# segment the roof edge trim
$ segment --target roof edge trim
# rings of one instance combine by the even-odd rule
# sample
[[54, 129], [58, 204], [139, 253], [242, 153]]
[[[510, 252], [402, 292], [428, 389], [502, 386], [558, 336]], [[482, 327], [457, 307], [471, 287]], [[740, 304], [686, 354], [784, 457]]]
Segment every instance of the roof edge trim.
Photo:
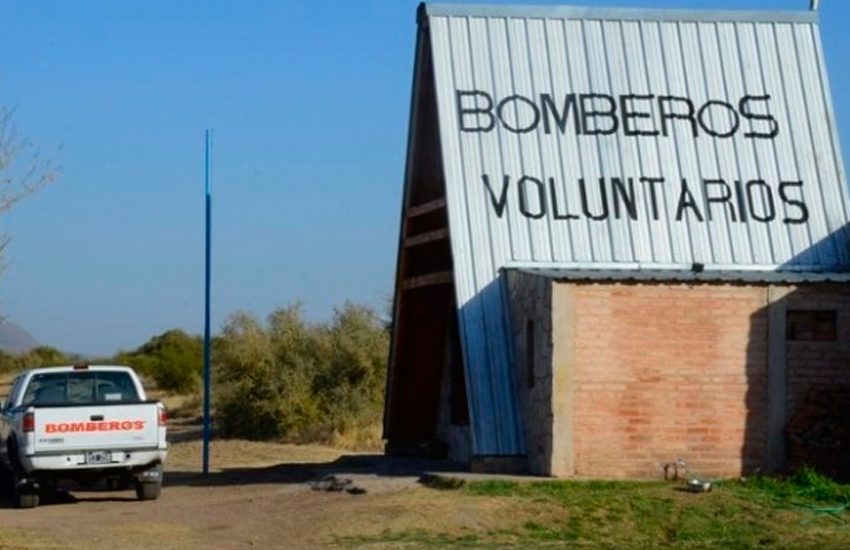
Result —
[[818, 23], [820, 12], [812, 11], [701, 10], [677, 9], [614, 8], [574, 6], [468, 4], [441, 4], [421, 3], [418, 10], [418, 19], [421, 24], [425, 18], [432, 16], [450, 16], [520, 18], [640, 21], [713, 22], [757, 22], [780, 23]]
[[578, 270], [589, 271], [595, 270], [616, 271], [691, 271], [695, 269], [704, 272], [752, 272], [781, 273], [828, 273], [834, 275], [850, 274], [850, 270], [843, 269], [825, 270], [823, 266], [806, 265], [758, 264], [739, 264], [683, 263], [650, 263], [628, 262], [547, 262], [509, 261], [504, 265], [504, 269]]
[[546, 278], [551, 280], [624, 282], [629, 281], [674, 282], [706, 282], [796, 284], [825, 282], [840, 283], [850, 282], [850, 273], [833, 273], [809, 271], [772, 271], [761, 269], [748, 269], [726, 270], [708, 269], [696, 270], [692, 267], [673, 270], [669, 269], [577, 268], [563, 267], [515, 266], [504, 268], [504, 271], [513, 271]]

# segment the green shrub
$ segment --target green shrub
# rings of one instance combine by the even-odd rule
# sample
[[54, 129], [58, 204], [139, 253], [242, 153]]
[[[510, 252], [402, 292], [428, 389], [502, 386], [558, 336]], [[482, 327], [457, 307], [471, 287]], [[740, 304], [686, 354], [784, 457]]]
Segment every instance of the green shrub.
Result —
[[17, 355], [0, 349], [0, 375], [16, 373], [21, 367], [20, 362]]
[[174, 329], [152, 338], [133, 352], [121, 352], [113, 359], [116, 363], [130, 365], [142, 375], [153, 380], [158, 388], [165, 391], [177, 393], [188, 393], [198, 389], [203, 367], [203, 339], [199, 336], [191, 336], [178, 329]]
[[0, 374], [14, 374], [26, 369], [50, 366], [61, 366], [81, 362], [79, 357], [71, 356], [53, 347], [45, 345], [41, 345], [28, 351], [19, 353], [12, 353], [4, 350], [0, 350]]
[[70, 361], [68, 356], [59, 350], [50, 346], [42, 345], [19, 355], [18, 360], [22, 369], [27, 368], [34, 368], [38, 367], [67, 365]]
[[269, 317], [265, 326], [249, 314], [237, 313], [227, 321], [214, 351], [215, 399], [216, 422], [221, 436], [254, 439], [285, 439], [297, 441], [326, 440], [379, 421], [382, 409], [383, 389], [389, 340], [381, 320], [370, 308], [347, 303], [340, 309], [336, 309], [331, 324], [311, 324], [303, 321], [301, 307], [297, 304], [276, 310]]

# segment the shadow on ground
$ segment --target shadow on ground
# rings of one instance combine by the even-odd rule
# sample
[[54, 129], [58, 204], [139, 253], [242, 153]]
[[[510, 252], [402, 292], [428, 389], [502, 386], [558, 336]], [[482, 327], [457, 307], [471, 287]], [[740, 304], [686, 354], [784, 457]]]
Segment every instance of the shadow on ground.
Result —
[[[414, 483], [426, 481], [438, 475], [468, 472], [467, 464], [448, 461], [376, 455], [345, 455], [331, 462], [305, 463], [283, 463], [271, 466], [261, 467], [228, 468], [208, 473], [166, 470], [163, 484], [165, 488], [171, 487], [246, 486], [264, 484], [307, 484], [314, 489], [329, 491], [344, 491], [355, 494], [366, 491], [358, 484], [367, 478], [401, 479], [406, 478]], [[63, 490], [43, 493], [39, 506], [62, 505], [74, 504], [81, 501], [92, 502], [120, 502], [137, 500], [131, 489], [117, 492], [108, 490], [103, 483], [90, 487], [81, 488], [71, 484], [63, 484]], [[15, 507], [9, 489], [4, 485], [0, 493], [0, 509]], [[80, 492], [79, 498], [72, 493]]]
[[[92, 502], [126, 502], [138, 500], [132, 490], [117, 491], [109, 490], [102, 486], [88, 487], [84, 489], [68, 484], [57, 490], [41, 491], [38, 507], [57, 505], [66, 505], [75, 504], [81, 501]], [[0, 509], [12, 509], [16, 508], [9, 486], [4, 486], [0, 494]], [[80, 499], [72, 493], [79, 492], [83, 495]]]
[[392, 457], [376, 455], [345, 455], [331, 462], [317, 463], [283, 463], [271, 466], [261, 467], [228, 468], [206, 474], [200, 472], [170, 471], [166, 468], [163, 486], [219, 486], [265, 484], [292, 484], [316, 482], [331, 477], [342, 478], [348, 476], [374, 476], [380, 478], [412, 478], [419, 479], [435, 473], [452, 473], [467, 472], [469, 467], [464, 463], [447, 461], [400, 457]]

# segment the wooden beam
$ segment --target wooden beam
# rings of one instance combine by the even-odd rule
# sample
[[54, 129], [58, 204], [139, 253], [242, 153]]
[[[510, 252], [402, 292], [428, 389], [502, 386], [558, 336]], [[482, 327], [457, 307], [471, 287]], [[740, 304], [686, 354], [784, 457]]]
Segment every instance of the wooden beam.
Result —
[[406, 218], [412, 218], [445, 208], [446, 204], [446, 197], [442, 197], [432, 201], [413, 206], [407, 208], [406, 214]]
[[453, 271], [442, 271], [414, 277], [406, 279], [402, 282], [402, 290], [407, 290], [443, 284], [448, 284], [453, 282]]
[[448, 229], [446, 228], [436, 230], [424, 233], [411, 237], [406, 238], [404, 244], [405, 248], [436, 241], [448, 239]]

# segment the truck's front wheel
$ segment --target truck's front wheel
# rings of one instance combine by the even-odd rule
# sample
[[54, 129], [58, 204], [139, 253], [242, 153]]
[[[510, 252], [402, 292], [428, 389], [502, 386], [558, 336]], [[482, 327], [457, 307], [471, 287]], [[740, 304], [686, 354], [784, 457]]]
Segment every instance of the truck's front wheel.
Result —
[[12, 494], [13, 482], [13, 478], [10, 467], [6, 467], [0, 463], [0, 495], [5, 495]]
[[158, 499], [161, 493], [161, 481], [154, 482], [136, 482], [136, 494], [139, 500], [154, 500]]

